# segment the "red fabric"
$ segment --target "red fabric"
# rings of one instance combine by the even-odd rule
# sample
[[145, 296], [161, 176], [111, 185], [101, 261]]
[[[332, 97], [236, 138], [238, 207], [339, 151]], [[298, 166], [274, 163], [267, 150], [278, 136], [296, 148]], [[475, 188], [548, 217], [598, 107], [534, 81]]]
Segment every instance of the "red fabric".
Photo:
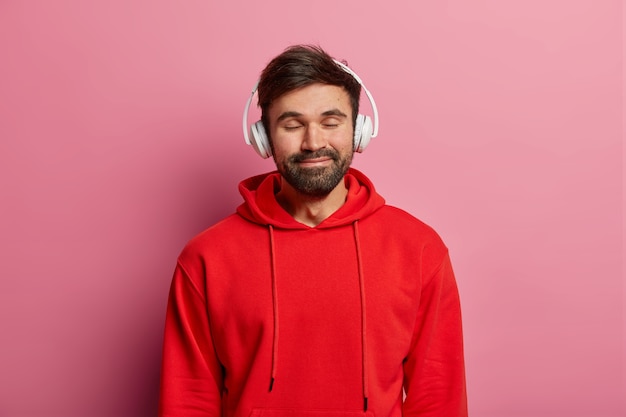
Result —
[[[364, 175], [352, 168], [345, 179], [350, 192], [346, 204], [316, 228], [298, 223], [277, 204], [274, 195], [280, 177], [275, 172], [243, 181], [239, 188], [246, 202], [233, 214], [191, 240], [180, 255], [174, 275], [166, 321], [160, 404], [160, 416], [209, 416], [242, 417], [265, 415], [273, 417], [369, 415], [380, 416], [422, 416], [459, 417], [467, 415], [460, 311], [458, 293], [446, 247], [432, 229], [405, 212], [387, 205]], [[269, 391], [273, 360], [275, 360], [275, 382]], [[363, 412], [364, 391], [368, 398], [368, 411]], [[275, 333], [280, 335], [273, 349]], [[403, 403], [403, 387], [408, 395]]]

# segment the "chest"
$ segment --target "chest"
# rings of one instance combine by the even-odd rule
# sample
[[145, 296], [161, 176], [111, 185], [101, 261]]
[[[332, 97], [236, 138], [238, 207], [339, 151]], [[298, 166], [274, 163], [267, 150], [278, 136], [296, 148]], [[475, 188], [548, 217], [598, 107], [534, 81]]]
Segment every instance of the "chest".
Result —
[[421, 277], [419, 254], [399, 240], [382, 236], [369, 236], [366, 229], [357, 243], [352, 228], [334, 230], [276, 231], [271, 241], [266, 233], [246, 240], [253, 243], [238, 253], [223, 253], [213, 258], [221, 260], [207, 265], [207, 294], [209, 315], [214, 331], [224, 334], [237, 335], [239, 343], [250, 343], [273, 331], [275, 309], [279, 315], [281, 331], [300, 334], [304, 328], [309, 335], [348, 335], [360, 332], [361, 315], [366, 314], [367, 330], [371, 338], [395, 338], [398, 346], [408, 346], [418, 306]]

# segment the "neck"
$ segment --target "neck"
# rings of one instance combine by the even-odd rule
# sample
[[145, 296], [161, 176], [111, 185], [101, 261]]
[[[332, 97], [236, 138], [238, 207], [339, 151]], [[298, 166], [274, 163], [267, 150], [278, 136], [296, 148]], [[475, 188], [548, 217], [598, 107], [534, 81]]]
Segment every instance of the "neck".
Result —
[[343, 180], [327, 195], [319, 197], [314, 197], [302, 194], [296, 190], [282, 178], [281, 187], [276, 196], [278, 203], [297, 221], [301, 223], [312, 227], [316, 226], [330, 216], [342, 206], [345, 202], [347, 197], [348, 191]]

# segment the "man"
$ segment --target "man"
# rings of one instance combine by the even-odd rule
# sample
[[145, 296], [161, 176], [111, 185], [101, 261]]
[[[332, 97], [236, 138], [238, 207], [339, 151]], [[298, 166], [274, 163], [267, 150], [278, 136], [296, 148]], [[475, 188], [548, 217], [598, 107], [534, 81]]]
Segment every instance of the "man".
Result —
[[252, 141], [261, 156], [272, 155], [278, 171], [246, 179], [239, 185], [244, 201], [233, 214], [191, 240], [180, 255], [172, 283], [166, 321], [160, 407], [160, 416], [293, 417], [358, 416], [429, 416], [452, 417], [467, 415], [460, 311], [458, 293], [446, 247], [432, 229], [405, 212], [387, 205], [364, 174], [350, 167], [355, 148], [360, 150], [371, 134], [370, 121], [357, 113], [362, 84], [356, 75], [316, 46], [293, 46], [272, 60], [262, 73], [258, 86], [262, 120], [252, 127]]

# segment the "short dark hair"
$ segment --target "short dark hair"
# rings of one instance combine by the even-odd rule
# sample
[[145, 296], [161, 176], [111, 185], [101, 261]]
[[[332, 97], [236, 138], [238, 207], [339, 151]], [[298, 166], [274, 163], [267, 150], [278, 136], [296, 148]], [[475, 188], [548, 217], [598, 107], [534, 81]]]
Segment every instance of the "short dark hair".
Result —
[[355, 125], [358, 112], [361, 86], [357, 80], [338, 65], [333, 58], [320, 47], [312, 45], [295, 45], [287, 48], [284, 52], [272, 59], [262, 72], [258, 86], [258, 104], [262, 111], [261, 119], [269, 136], [270, 132], [268, 111], [273, 101], [285, 94], [312, 84], [318, 83], [343, 87], [348, 94], [352, 109], [353, 126]]

